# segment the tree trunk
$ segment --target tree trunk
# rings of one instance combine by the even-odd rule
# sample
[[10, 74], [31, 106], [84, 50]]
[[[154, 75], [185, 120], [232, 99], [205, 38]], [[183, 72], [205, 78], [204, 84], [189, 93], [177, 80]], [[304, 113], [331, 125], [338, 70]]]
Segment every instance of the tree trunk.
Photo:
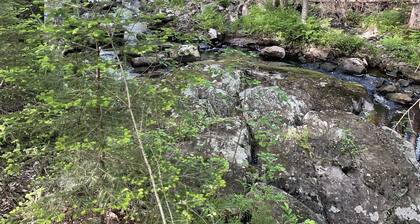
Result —
[[280, 0], [280, 6], [282, 7], [286, 7], [288, 3], [288, 0]]
[[278, 6], [282, 7], [282, 8], [287, 6], [288, 2], [288, 0], [273, 0], [273, 6], [276, 7], [280, 7]]
[[301, 17], [302, 23], [306, 23], [306, 20], [308, 16], [308, 0], [302, 0], [302, 10]]
[[413, 6], [409, 22], [409, 27], [413, 29], [420, 29], [420, 4], [417, 4]]

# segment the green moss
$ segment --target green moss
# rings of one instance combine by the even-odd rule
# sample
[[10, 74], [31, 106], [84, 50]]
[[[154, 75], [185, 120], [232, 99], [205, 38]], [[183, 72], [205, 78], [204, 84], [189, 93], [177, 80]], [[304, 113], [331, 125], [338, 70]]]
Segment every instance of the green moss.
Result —
[[365, 92], [365, 88], [360, 84], [353, 82], [343, 82], [345, 81], [342, 82], [345, 88], [350, 90], [354, 92], [361, 93]]

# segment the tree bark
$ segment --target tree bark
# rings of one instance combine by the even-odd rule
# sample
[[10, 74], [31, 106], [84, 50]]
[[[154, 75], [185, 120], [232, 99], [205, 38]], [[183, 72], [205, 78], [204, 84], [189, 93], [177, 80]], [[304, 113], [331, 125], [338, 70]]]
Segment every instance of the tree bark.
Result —
[[413, 29], [420, 29], [420, 3], [418, 3], [413, 6], [409, 22], [409, 27]]
[[280, 7], [278, 6], [282, 7], [282, 8], [287, 6], [288, 2], [288, 0], [273, 0], [273, 6], [276, 7]]
[[280, 7], [286, 7], [288, 3], [288, 0], [280, 0]]
[[306, 20], [308, 16], [308, 0], [302, 0], [302, 8], [301, 19], [302, 23], [306, 23]]

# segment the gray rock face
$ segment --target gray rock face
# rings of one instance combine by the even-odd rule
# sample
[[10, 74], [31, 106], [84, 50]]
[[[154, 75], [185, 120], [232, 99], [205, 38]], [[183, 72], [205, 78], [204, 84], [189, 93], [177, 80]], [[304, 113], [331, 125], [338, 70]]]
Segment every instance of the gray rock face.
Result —
[[204, 87], [192, 87], [187, 89], [184, 93], [191, 101], [195, 105], [205, 111], [211, 116], [217, 116], [226, 117], [235, 115], [237, 100], [237, 94], [239, 93], [241, 85], [241, 71], [227, 72], [223, 72], [219, 65], [211, 65], [203, 68], [204, 71], [211, 72], [215, 75], [212, 82], [212, 86]]
[[340, 66], [342, 70], [350, 74], [361, 74], [366, 71], [367, 62], [364, 60], [357, 58], [343, 58], [342, 60], [341, 58]]
[[238, 118], [231, 118], [222, 123], [214, 125], [206, 130], [195, 140], [184, 144], [181, 148], [183, 148], [186, 154], [196, 154], [203, 155], [207, 158], [218, 156], [225, 158], [232, 164], [242, 167], [246, 167], [251, 156], [251, 149], [248, 130], [245, 124]]
[[270, 47], [266, 47], [262, 49], [260, 53], [263, 57], [268, 58], [281, 59], [285, 57], [286, 53], [284, 48], [277, 46], [272, 46]]
[[[402, 222], [408, 220], [398, 215], [396, 208], [407, 208], [414, 204], [417, 208], [420, 204], [419, 171], [407, 159], [401, 150], [403, 146], [403, 140], [390, 133], [386, 133], [381, 129], [365, 122], [360, 118], [352, 114], [332, 111], [323, 112], [308, 112], [303, 119], [303, 128], [308, 130], [311, 148], [305, 149], [292, 141], [286, 142], [281, 145], [273, 147], [269, 150], [278, 156], [287, 171], [279, 178], [276, 185], [295, 197], [318, 214], [325, 213], [328, 223], [353, 223], [356, 219], [361, 223], [384, 223], [388, 220], [396, 219]], [[420, 212], [416, 210], [416, 214]]]
[[341, 110], [350, 112], [362, 109], [362, 103], [368, 99], [368, 93], [362, 86], [356, 83], [347, 83], [330, 77], [321, 73], [293, 67], [277, 67], [272, 71], [268, 72], [260, 71], [251, 73], [253, 74], [271, 85], [278, 86], [289, 95], [293, 95], [306, 104], [310, 110], [314, 110], [318, 111], [323, 110]]
[[[289, 207], [304, 220], [306, 219], [310, 219], [314, 221], [318, 224], [326, 224], [327, 220], [321, 215], [314, 212], [308, 207], [293, 196], [286, 192], [282, 190], [275, 187], [266, 185], [261, 183], [257, 183], [254, 187], [258, 188], [256, 189], [263, 188], [270, 189], [273, 193], [280, 194], [284, 196], [283, 202], [279, 202], [267, 201], [266, 202], [272, 209], [272, 214], [275, 219], [276, 223], [288, 223], [287, 216], [285, 216], [283, 207], [285, 202], [287, 202]], [[247, 196], [251, 197], [254, 195], [249, 195]], [[298, 223], [303, 223], [302, 221]]]
[[[303, 217], [313, 219], [320, 223], [361, 223], [417, 223], [420, 212], [420, 165], [416, 162], [415, 151], [412, 146], [391, 131], [377, 127], [351, 112], [355, 110], [369, 111], [373, 110], [373, 106], [367, 98], [366, 90], [354, 83], [345, 83], [322, 74], [279, 64], [253, 64], [251, 68], [244, 66], [239, 70], [230, 71], [213, 60], [209, 65], [198, 67], [200, 71], [210, 72], [210, 86], [189, 88], [185, 93], [195, 106], [207, 112], [209, 116], [223, 117], [223, 122], [212, 125], [201, 133], [196, 139], [184, 144], [181, 148], [187, 153], [224, 157], [242, 171], [257, 154], [262, 151], [274, 154], [286, 170], [278, 176], [270, 184], [287, 197], [290, 206]], [[254, 78], [264, 84], [249, 87], [243, 83], [245, 76]], [[261, 143], [267, 139], [257, 138], [260, 133], [268, 134], [268, 139], [272, 143], [261, 147]], [[278, 206], [273, 204], [273, 215]]]
[[277, 115], [279, 119], [283, 119], [284, 123], [291, 124], [299, 123], [305, 112], [307, 108], [304, 102], [298, 100], [294, 97], [288, 97], [286, 93], [280, 88], [275, 86], [269, 87], [263, 87], [259, 86], [254, 88], [247, 89], [239, 94], [241, 102], [241, 108], [243, 109], [244, 117], [248, 120], [254, 120], [267, 115], [272, 114]]

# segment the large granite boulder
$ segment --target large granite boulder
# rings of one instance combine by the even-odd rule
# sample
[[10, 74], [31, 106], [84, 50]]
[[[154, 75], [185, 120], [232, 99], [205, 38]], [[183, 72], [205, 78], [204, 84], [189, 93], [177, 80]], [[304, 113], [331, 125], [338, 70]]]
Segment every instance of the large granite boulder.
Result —
[[365, 60], [358, 58], [342, 58], [340, 61], [340, 68], [345, 72], [351, 74], [361, 74], [366, 71], [367, 64], [366, 60]]
[[260, 53], [264, 58], [273, 59], [281, 59], [285, 57], [286, 53], [284, 48], [277, 46], [272, 46], [270, 47], [266, 47], [262, 49]]

